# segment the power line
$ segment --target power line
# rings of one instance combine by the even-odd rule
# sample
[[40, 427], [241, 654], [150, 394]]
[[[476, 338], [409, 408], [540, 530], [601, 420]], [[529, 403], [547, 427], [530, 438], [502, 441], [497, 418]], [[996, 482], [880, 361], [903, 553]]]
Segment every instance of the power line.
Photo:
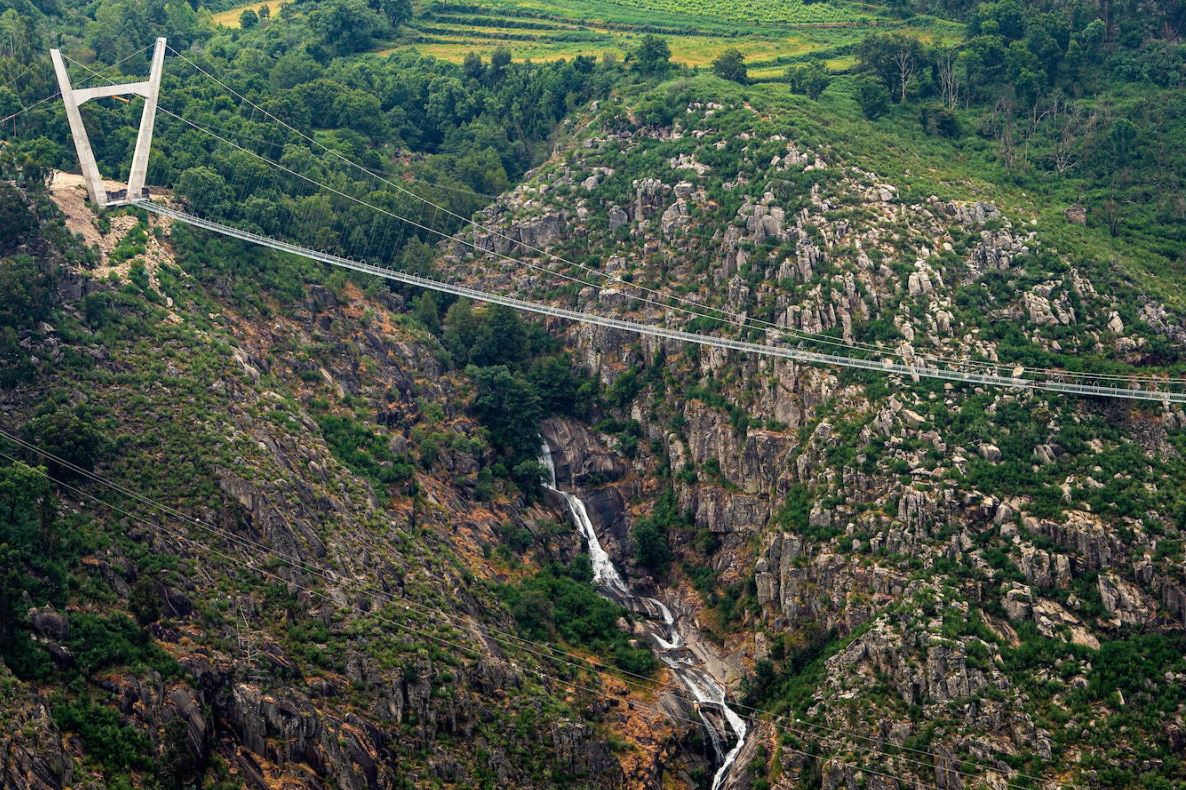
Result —
[[[697, 310], [708, 310], [722, 315], [718, 316], [694, 313], [699, 316], [737, 325], [743, 328], [747, 325], [764, 326], [771, 330], [825, 345], [862, 349], [905, 359], [902, 350], [877, 344], [841, 340], [819, 333], [813, 333], [718, 308], [690, 299], [635, 283], [516, 240], [495, 228], [476, 222], [409, 190], [347, 157], [267, 111], [177, 51], [172, 49], [175, 55], [227, 91], [277, 123], [345, 163], [384, 183], [469, 225], [536, 253], [619, 285], [692, 306]], [[1159, 384], [1165, 382], [1186, 383], [1186, 378], [1174, 379], [1163, 377], [1115, 374], [1094, 374], [1051, 368], [1028, 368], [1030, 372], [1099, 381], [1150, 382]], [[1005, 364], [947, 357], [919, 350], [914, 356], [974, 370], [995, 371], [1012, 366]], [[558, 276], [564, 276], [547, 269], [543, 270]], [[649, 299], [642, 299], [647, 303], [656, 304]], [[593, 287], [599, 286], [580, 280]], [[479, 251], [499, 255], [492, 251]]]
[[[1115, 387], [1048, 380], [1001, 376], [994, 372], [984, 373], [920, 366], [908, 361], [900, 363], [887, 360], [874, 360], [721, 338], [608, 318], [590, 313], [546, 306], [525, 300], [498, 296], [476, 289], [468, 289], [481, 301], [495, 301], [522, 309], [625, 329], [629, 331], [807, 361], [873, 370], [1014, 388], [1027, 388], [1081, 395], [1085, 394], [1164, 402], [1186, 402], [1186, 393], [1165, 390]], [[201, 222], [209, 223], [208, 229], [303, 256], [405, 282], [452, 293], [462, 287], [350, 260], [238, 229], [231, 226], [164, 208], [146, 201], [137, 201], [137, 205], [194, 224]], [[410, 219], [325, 184], [223, 137], [162, 107], [157, 107], [161, 111], [220, 141], [322, 189], [443, 238], [453, 238], [445, 232]], [[529, 262], [502, 255], [509, 261], [580, 283], [587, 282], [575, 277], [554, 272]], [[634, 297], [663, 310], [664, 306], [642, 297]], [[457, 239], [462, 243], [480, 250], [474, 243], [464, 239]], [[407, 278], [414, 278], [422, 281], [416, 284]]]
[[525, 311], [586, 323], [590, 323], [638, 334], [813, 364], [847, 367], [878, 372], [1008, 388], [1159, 402], [1186, 403], [1186, 393], [1077, 384], [1057, 381], [1024, 379], [903, 364], [887, 360], [869, 360], [795, 348], [750, 342], [639, 323], [507, 296], [356, 261], [261, 235], [168, 208], [150, 201], [137, 201], [133, 204], [147, 210], [182, 222], [273, 249], [359, 272], [490, 303], [499, 304]]
[[[440, 231], [435, 231], [435, 229], [427, 228], [425, 229], [429, 230], [433, 230], [434, 232], [438, 232], [439, 235], [440, 233]], [[409, 222], [405, 220], [407, 219], [403, 219], [400, 217], [396, 217], [402, 219], [403, 222]], [[715, 308], [705, 307], [708, 308], [710, 309], [708, 310], [715, 310]], [[43, 101], [47, 101], [51, 97], [47, 97], [46, 100], [41, 100]], [[77, 63], [78, 62], [74, 62], [75, 61], [71, 59], [71, 62]], [[136, 54], [134, 53], [133, 52], [133, 56], [129, 56], [127, 57], [132, 57]], [[87, 66], [83, 66], [83, 68], [87, 68]], [[186, 119], [178, 119], [183, 121]], [[180, 117], [178, 116], [174, 115], [174, 117]], [[183, 222], [187, 220], [185, 219], [183, 219]], [[374, 208], [374, 206], [371, 206], [371, 208]], [[423, 228], [423, 225], [421, 225], [421, 228]], [[343, 196], [346, 197], [351, 197], [349, 196]], [[173, 115], [171, 112], [170, 115]], [[79, 64], [77, 65], [81, 65], [83, 64]], [[271, 164], [276, 164], [274, 163], [273, 163]], [[364, 205], [366, 205], [365, 202]], [[440, 206], [437, 207], [440, 208]], [[475, 223], [474, 223], [472, 224], [477, 224]], [[126, 57], [125, 59], [127, 59]], [[353, 199], [352, 197], [351, 199]], [[147, 50], [147, 47], [146, 48]], [[94, 72], [93, 73], [94, 75]], [[167, 110], [166, 111], [167, 113]], [[323, 186], [324, 188], [324, 185]], [[327, 187], [326, 188], [327, 190]], [[447, 209], [446, 210], [447, 212]], [[479, 226], [480, 228], [480, 225]]]
[[[501, 636], [519, 648], [540, 658], [557, 662], [575, 669], [603, 674], [622, 675], [623, 682], [650, 693], [668, 692], [675, 698], [694, 706], [698, 701], [669, 690], [670, 686], [647, 676], [605, 664], [598, 660], [580, 656], [550, 644], [524, 638], [502, 629], [479, 622], [474, 616], [449, 613], [404, 597], [397, 598], [386, 591], [375, 591], [364, 588], [359, 583], [337, 578], [299, 558], [292, 558], [265, 544], [189, 515], [51, 453], [7, 430], [0, 428], [0, 436], [25, 449], [48, 459], [75, 473], [179, 520], [249, 549], [257, 550], [287, 564], [297, 570], [304, 570], [330, 584], [352, 587], [356, 592], [378, 595], [386, 600], [431, 616], [443, 617], [456, 627], [475, 627], [486, 633]], [[874, 743], [885, 743], [879, 740], [841, 729], [788, 717], [768, 710], [734, 702], [731, 707], [749, 711], [757, 717], [766, 717], [784, 723], [781, 728], [805, 738], [823, 738], [828, 736], [800, 729], [804, 726], [827, 730], [838, 735]], [[894, 753], [866, 746], [855, 747], [881, 756], [897, 758], [906, 763], [931, 769], [933, 765]], [[939, 757], [934, 752], [903, 746], [899, 750], [933, 758]], [[975, 774], [952, 768], [953, 772], [969, 778], [980, 778]], [[1018, 777], [1040, 781], [1037, 777], [1018, 773]], [[1020, 787], [1007, 782], [1006, 787]], [[538, 649], [551, 652], [542, 655]]]
[[[682, 297], [669, 295], [564, 259], [529, 245], [522, 245], [529, 249], [626, 286], [697, 307], [692, 311], [628, 294], [629, 298], [666, 309], [736, 325], [744, 329], [747, 321], [767, 326], [777, 332], [784, 332], [800, 339], [851, 350], [857, 348], [901, 358], [907, 367], [914, 367], [912, 357], [953, 365], [959, 370], [967, 368], [997, 376], [997, 371], [1009, 365], [947, 358], [923, 352], [908, 356], [901, 351], [877, 345], [838, 340], [832, 337], [779, 326], [771, 322], [730, 313]], [[477, 223], [418, 195], [351, 160], [283, 121], [237, 92], [177, 51], [172, 50], [178, 57], [259, 112], [339, 159], [398, 190], [465, 222], [516, 243], [504, 234]], [[453, 236], [400, 216], [328, 186], [264, 157], [164, 108], [158, 109], [221, 141], [317, 186], [396, 219], [445, 238]], [[1186, 379], [1129, 375], [1083, 373], [1056, 369], [1018, 367], [1008, 379], [1013, 380], [1036, 373], [1089, 381], [1110, 381], [1136, 384], [1138, 391], [1141, 384], [1165, 385], [1186, 383]], [[483, 249], [465, 239], [457, 239], [481, 252], [494, 255], [508, 261], [595, 288], [599, 285], [506, 255]], [[703, 314], [697, 310], [712, 310], [726, 317]], [[95, 74], [91, 68], [70, 59], [77, 65]]]
[[[389, 593], [362, 589], [345, 581], [335, 579], [301, 561], [297, 561], [263, 544], [210, 525], [181, 513], [171, 507], [129, 491], [118, 484], [57, 457], [1, 429], [0, 435], [23, 447], [53, 460], [99, 484], [130, 495], [135, 499], [164, 512], [168, 515], [181, 521], [195, 524], [207, 531], [227, 537], [247, 547], [258, 549], [298, 570], [303, 569], [331, 584], [337, 584], [348, 587], [353, 586], [356, 592], [375, 594], [393, 604], [416, 608], [416, 603], [404, 598], [397, 599]], [[476, 652], [472, 647], [454, 642], [362, 609], [356, 604], [350, 604], [351, 608], [366, 616], [372, 616], [398, 628], [404, 629], [462, 651]], [[61, 481], [47, 474], [48, 478], [58, 484], [151, 527], [158, 528], [164, 525], [149, 521], [141, 516]], [[325, 592], [306, 587], [297, 582], [260, 569], [249, 563], [250, 569], [306, 592], [318, 595], [334, 603], [339, 603]], [[175, 532], [174, 535], [197, 550], [214, 554], [233, 563], [237, 562], [235, 558], [205, 544], [201, 544]], [[537, 673], [542, 678], [556, 680], [566, 685], [595, 694], [613, 693], [606, 689], [594, 689], [529, 668], [524, 669]], [[933, 765], [889, 753], [857, 746], [856, 749], [872, 752], [882, 756], [900, 758], [903, 762], [910, 763], [933, 770]], [[622, 678], [628, 687], [634, 687], [638, 690], [654, 693], [666, 691], [670, 687], [662, 685], [646, 689], [628, 678]], [[470, 616], [471, 624], [488, 637], [492, 632], [501, 635], [501, 631], [489, 627]], [[703, 723], [653, 708], [656, 712], [700, 728]], [[862, 771], [905, 782], [901, 777], [877, 772], [860, 765], [848, 764]], [[439, 610], [420, 607], [422, 613], [435, 614], [452, 621], [451, 616]], [[704, 703], [667, 691], [676, 699], [695, 706]], [[576, 669], [593, 670], [597, 675], [608, 674], [611, 670], [577, 665]], [[554, 656], [543, 656], [520, 645], [515, 646], [545, 660], [557, 661]], [[786, 728], [805, 738], [820, 738], [817, 734]], [[787, 747], [792, 751], [817, 759], [821, 757]], [[916, 782], [916, 786], [938, 790], [934, 785]], [[642, 704], [623, 695], [617, 695], [631, 704]], [[16, 458], [0, 450], [0, 455], [11, 460]], [[957, 769], [951, 771], [976, 778], [975, 774], [968, 774]], [[777, 719], [783, 719], [777, 714], [766, 714]], [[458, 623], [450, 622], [451, 626], [457, 627]], [[532, 644], [530, 640], [518, 640]], [[817, 744], [827, 747], [825, 743]]]

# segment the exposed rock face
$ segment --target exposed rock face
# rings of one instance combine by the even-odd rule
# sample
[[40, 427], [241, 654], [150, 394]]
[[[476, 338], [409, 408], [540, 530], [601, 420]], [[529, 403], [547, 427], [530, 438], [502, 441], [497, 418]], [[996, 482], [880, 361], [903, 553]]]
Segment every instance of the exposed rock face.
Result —
[[29, 788], [33, 790], [59, 790], [72, 785], [75, 776], [72, 759], [63, 746], [61, 736], [52, 722], [48, 709], [41, 701], [26, 699], [7, 721], [0, 735], [0, 787]]
[[1153, 620], [1156, 614], [1156, 605], [1140, 587], [1119, 577], [1114, 573], [1103, 573], [1098, 578], [1098, 588], [1104, 608], [1120, 625], [1141, 625]]
[[652, 178], [634, 181], [635, 193], [632, 216], [637, 223], [654, 218], [662, 211], [665, 194], [670, 188], [660, 180]]
[[[467, 410], [472, 388], [420, 329], [409, 328], [394, 294], [366, 295], [353, 284], [314, 284], [262, 317], [233, 297], [242, 284], [230, 276], [191, 278], [177, 261], [165, 258], [177, 290], [134, 305], [146, 315], [144, 333], [101, 339], [43, 328], [35, 344], [90, 360], [86, 372], [46, 364], [36, 390], [0, 390], [0, 410], [14, 425], [29, 420], [47, 392], [62, 392], [69, 407], [101, 404], [120, 432], [119, 467], [99, 470], [117, 479], [136, 469], [136, 488], [177, 507], [183, 518], [117, 523], [63, 492], [62, 512], [88, 514], [96, 528], [120, 535], [77, 561], [79, 578], [103, 591], [101, 607], [87, 597], [70, 597], [65, 607], [22, 605], [19, 624], [48, 665], [81, 677], [68, 693], [108, 715], [162, 771], [192, 771], [181, 780], [200, 784], [202, 771], [217, 760], [242, 786], [378, 788], [441, 783], [468, 786], [493, 777], [500, 786], [550, 787], [561, 774], [577, 786], [660, 787], [668, 766], [686, 766], [673, 725], [627, 704], [628, 689], [611, 697], [548, 687], [550, 667], [485, 629], [512, 630], [515, 623], [484, 582], [498, 573], [482, 554], [508, 523], [531, 530], [557, 514], [514, 493], [480, 496], [480, 471], [493, 463], [493, 451]], [[115, 782], [75, 723], [56, 727], [52, 687], [16, 680], [0, 662], [0, 787], [97, 788]], [[618, 480], [627, 493], [609, 487], [591, 506], [625, 542], [628, 499], [637, 496], [623, 460], [578, 422], [558, 421], [549, 427], [583, 452], [567, 473], [583, 481]], [[409, 478], [392, 484], [360, 471], [326, 427], [334, 416], [351, 426], [355, 438], [372, 434]], [[571, 231], [574, 216], [554, 211], [508, 234], [479, 230], [485, 249], [509, 251], [553, 245]], [[77, 298], [114, 286], [63, 265], [62, 309], [79, 324]], [[466, 650], [448, 651], [423, 634], [425, 623], [459, 637]], [[548, 561], [569, 562], [580, 542], [550, 537]], [[99, 665], [80, 635], [111, 627]], [[153, 238], [154, 254], [169, 255], [167, 228]], [[610, 730], [630, 733], [626, 749], [610, 746]], [[429, 613], [435, 610], [459, 619], [446, 628]]]
[[[746, 602], [722, 638], [746, 645], [746, 659], [787, 666], [777, 655], [831, 638], [857, 637], [827, 661], [827, 679], [814, 693], [810, 716], [843, 729], [858, 721], [884, 741], [903, 744], [916, 730], [894, 706], [918, 705], [947, 729], [931, 743], [928, 767], [897, 765], [894, 773], [940, 787], [961, 787], [960, 764], [970, 759], [1004, 784], [1012, 772], [1002, 757], [1024, 753], [1065, 761], [1055, 744], [1077, 742], [1094, 722], [1054, 723], [1023, 688], [1070, 674], [1073, 665], [1015, 670], [1003, 657], [1030, 639], [1046, 640], [1049, 651], [1098, 650], [1127, 627], [1172, 632], [1186, 612], [1182, 568], [1151, 558], [1160, 540], [1137, 519], [1109, 509], [1130, 491], [1166, 535], [1180, 534], [1159, 503], [1176, 484], [1153, 460], [1175, 451], [1163, 432], [1186, 430], [1186, 417], [1175, 411], [1122, 413], [1093, 403], [952, 385], [941, 388], [895, 378], [870, 384], [845, 374], [711, 349], [687, 349], [576, 326], [565, 337], [584, 365], [607, 386], [629, 372], [651, 378], [620, 416], [637, 420], [643, 439], [624, 479], [643, 474], [642, 491], [671, 489], [689, 526], [671, 534], [680, 566], [714, 571], [717, 597], [728, 588]], [[1011, 324], [1034, 346], [1052, 354], [1091, 353], [1140, 365], [1150, 333], [1186, 344], [1182, 318], [1073, 256], [1043, 272], [1043, 227], [982, 201], [962, 202], [932, 196], [916, 204], [875, 174], [771, 133], [721, 132], [718, 109], [692, 104], [675, 130], [640, 129], [614, 138], [616, 164], [662, 140], [684, 181], [673, 188], [641, 178], [622, 194], [601, 196], [607, 208], [628, 204], [637, 256], [621, 256], [616, 239], [606, 239], [614, 274], [722, 311], [730, 321], [697, 320], [699, 331], [741, 334], [728, 323], [742, 315], [753, 336], [775, 343], [846, 353], [861, 339], [879, 338], [864, 354], [922, 364], [934, 357], [992, 362], [1018, 378], [1028, 374], [999, 347], [992, 324]], [[666, 326], [692, 319], [640, 303], [629, 287], [615, 282], [610, 298], [580, 297], [585, 305]], [[698, 152], [739, 145], [741, 166], [727, 181], [694, 167]], [[880, 786], [832, 760], [813, 765], [826, 787]], [[1135, 445], [1151, 463], [1120, 471], [1100, 460]], [[805, 766], [783, 753], [781, 787], [791, 787]], [[578, 170], [594, 165], [599, 148], [571, 152]], [[806, 188], [788, 186], [787, 176], [817, 172]], [[868, 692], [876, 682], [891, 689], [894, 705]], [[723, 193], [736, 202], [718, 207], [702, 196]], [[1141, 305], [1138, 327], [1122, 304]], [[1092, 433], [1116, 435], [1125, 438], [1086, 442]], [[632, 513], [647, 511], [645, 499], [628, 503]], [[671, 584], [689, 585], [677, 570]]]
[[558, 481], [581, 487], [619, 480], [628, 470], [618, 455], [609, 452], [602, 440], [594, 435], [585, 425], [570, 419], [554, 418], [543, 421], [541, 432], [549, 447], [556, 448], [553, 457]]

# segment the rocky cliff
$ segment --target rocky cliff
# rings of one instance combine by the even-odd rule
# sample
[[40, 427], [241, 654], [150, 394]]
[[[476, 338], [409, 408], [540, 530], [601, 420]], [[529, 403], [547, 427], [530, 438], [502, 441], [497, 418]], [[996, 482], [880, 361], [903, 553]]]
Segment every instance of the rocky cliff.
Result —
[[[616, 329], [555, 324], [574, 354], [619, 403], [609, 441], [623, 451], [620, 462], [591, 456], [579, 474], [612, 476], [634, 524], [667, 489], [684, 520], [667, 531], [677, 562], [655, 585], [692, 606], [730, 650], [738, 694], [762, 709], [796, 718], [767, 720], [738, 781], [790, 787], [804, 780], [830, 787], [990, 784], [1036, 780], [1043, 785], [1181, 781], [1186, 570], [1182, 548], [1184, 414], [1181, 409], [871, 376], [633, 337]], [[484, 226], [452, 244], [439, 265], [450, 277], [605, 314], [723, 334], [878, 353], [908, 360], [934, 356], [1055, 367], [1105, 364], [1132, 371], [1182, 358], [1182, 317], [1088, 253], [1051, 249], [1035, 219], [1007, 216], [988, 201], [911, 193], [833, 152], [801, 143], [794, 128], [747, 105], [714, 104], [691, 97], [666, 125], [644, 124], [633, 98], [604, 103], [558, 145], [552, 160], [480, 217]], [[637, 574], [628, 527], [605, 524], [621, 563]], [[729, 324], [731, 316], [746, 316], [746, 330]], [[677, 85], [659, 100], [681, 101]]]
[[[39, 205], [44, 234], [34, 243], [54, 306], [51, 320], [25, 332], [20, 343], [32, 373], [25, 384], [0, 392], [3, 426], [82, 464], [80, 473], [50, 461], [58, 521], [52, 526], [60, 585], [28, 586], [15, 614], [30, 662], [0, 668], [0, 786], [6, 787], [211, 786], [372, 788], [426, 786], [658, 786], [681, 765], [678, 732], [632, 688], [551, 660], [522, 639], [496, 591], [534, 565], [533, 551], [567, 562], [581, 550], [576, 534], [546, 529], [556, 514], [489, 473], [493, 450], [466, 408], [473, 388], [426, 329], [408, 319], [399, 294], [216, 241], [129, 212], [94, 217], [69, 182], [58, 182], [52, 205]], [[508, 524], [549, 538], [512, 563], [491, 551]], [[621, 463], [609, 456], [583, 459], [585, 475], [613, 475]], [[4, 443], [3, 451], [40, 464], [47, 459]], [[99, 486], [85, 468], [126, 488]]]

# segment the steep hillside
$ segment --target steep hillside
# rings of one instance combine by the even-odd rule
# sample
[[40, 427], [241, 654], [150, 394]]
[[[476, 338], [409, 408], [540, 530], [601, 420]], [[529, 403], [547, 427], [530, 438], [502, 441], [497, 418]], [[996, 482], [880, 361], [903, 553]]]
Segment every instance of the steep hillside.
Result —
[[[600, 426], [637, 478], [630, 523], [600, 524], [630, 574], [694, 616], [729, 648], [736, 687], [750, 705], [791, 717], [766, 722], [748, 751], [748, 780], [766, 786], [895, 786], [898, 781], [958, 788], [966, 782], [1161, 786], [1183, 781], [1186, 577], [1182, 550], [1185, 415], [1176, 408], [998, 390], [821, 369], [650, 340], [597, 326], [558, 326], [574, 356], [600, 381], [615, 409]], [[737, 327], [660, 308], [648, 288], [750, 317], [746, 332], [803, 344], [786, 330], [822, 333], [843, 347], [868, 342], [911, 359], [930, 354], [1041, 366], [1122, 371], [1178, 364], [1185, 349], [1182, 319], [1105, 263], [1045, 241], [1057, 229], [1004, 213], [990, 202], [917, 192], [909, 182], [891, 183], [840, 153], [773, 102], [730, 100], [718, 81], [680, 81], [600, 105], [527, 182], [483, 215], [491, 230], [476, 230], [437, 264], [446, 275], [586, 309], [735, 335]], [[653, 561], [656, 528], [674, 556], [670, 564]]]
[[6, 370], [14, 375], [0, 394], [3, 427], [58, 459], [0, 441], [0, 540], [6, 561], [0, 594], [0, 716], [10, 724], [0, 736], [0, 784], [6, 787], [165, 787], [658, 786], [664, 778], [706, 768], [696, 732], [668, 722], [653, 704], [682, 715], [679, 701], [639, 693], [574, 661], [545, 660], [549, 647], [519, 640], [510, 602], [546, 581], [565, 590], [572, 608], [550, 615], [565, 634], [548, 640], [624, 664], [636, 652], [624, 638], [578, 630], [591, 609], [611, 623], [626, 613], [600, 600], [581, 571], [579, 538], [530, 487], [520, 490], [499, 467], [489, 431], [469, 415], [475, 386], [436, 339], [405, 312], [402, 298], [377, 283], [359, 283], [303, 264], [186, 233], [132, 212], [91, 215], [70, 179], [58, 179], [51, 202], [35, 179], [3, 184], [4, 210], [25, 230], [4, 253]]

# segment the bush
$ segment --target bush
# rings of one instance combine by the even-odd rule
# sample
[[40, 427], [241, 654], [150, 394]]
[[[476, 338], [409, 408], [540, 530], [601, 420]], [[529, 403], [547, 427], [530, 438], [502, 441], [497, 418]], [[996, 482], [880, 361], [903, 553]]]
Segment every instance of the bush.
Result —
[[10, 184], [0, 184], [0, 227], [4, 228], [4, 233], [0, 235], [0, 255], [8, 254], [27, 240], [37, 228], [37, 217], [23, 192]]
[[666, 532], [650, 518], [639, 522], [632, 530], [632, 535], [634, 546], [634, 558], [638, 564], [657, 574], [665, 573], [670, 563], [672, 556]]
[[599, 594], [589, 581], [591, 570], [586, 556], [578, 570], [588, 574], [579, 580], [554, 568], [543, 571], [515, 585], [504, 585], [500, 590], [500, 596], [514, 616], [520, 628], [529, 638], [541, 641], [560, 640], [602, 656], [612, 656], [613, 663], [621, 669], [638, 674], [652, 674], [658, 667], [650, 651], [630, 646], [628, 635], [617, 629], [617, 622], [627, 611]]
[[491, 442], [514, 465], [537, 457], [541, 444], [539, 425], [542, 415], [540, 400], [532, 386], [526, 380], [514, 375], [504, 364], [485, 368], [470, 366], [466, 371], [478, 389], [471, 408], [474, 414], [490, 433]]
[[[21, 432], [25, 440], [66, 461], [85, 470], [92, 470], [95, 464], [102, 456], [109, 444], [104, 436], [91, 421], [79, 417], [75, 412], [59, 408], [52, 412], [33, 419], [23, 427]], [[57, 462], [47, 460], [47, 465], [53, 475], [69, 476], [71, 472]]]
[[645, 35], [637, 47], [628, 53], [626, 60], [633, 71], [648, 76], [661, 76], [667, 74], [671, 69], [670, 57], [671, 52], [666, 40], [654, 35]]
[[127, 616], [119, 614], [106, 617], [85, 613], [72, 613], [70, 617], [70, 632], [69, 647], [76, 658], [79, 671], [85, 676], [112, 667], [152, 668], [166, 676], [177, 676], [181, 672], [174, 660], [153, 642], [149, 634]]
[[60, 699], [53, 704], [52, 715], [54, 722], [59, 729], [78, 733], [84, 744], [88, 755], [100, 763], [108, 773], [125, 771], [129, 769], [151, 770], [154, 764], [152, 744], [148, 737], [134, 728], [123, 723], [116, 710], [87, 700], [68, 702]]
[[790, 67], [787, 72], [787, 78], [791, 91], [797, 94], [805, 95], [814, 100], [818, 99], [831, 82], [831, 78], [824, 66], [816, 61], [809, 64]]
[[317, 421], [328, 446], [338, 460], [356, 474], [368, 480], [378, 493], [386, 491], [389, 485], [410, 481], [414, 475], [414, 467], [408, 458], [393, 452], [386, 438], [376, 433], [350, 416], [327, 414], [318, 417]]
[[672, 556], [668, 535], [671, 529], [688, 529], [688, 525], [680, 515], [674, 493], [669, 487], [661, 497], [657, 499], [653, 511], [649, 516], [638, 521], [632, 531], [635, 562], [657, 574], [665, 573], [670, 563]]
[[724, 79], [742, 84], [748, 84], [748, 74], [743, 53], [736, 49], [728, 49], [714, 60], [712, 66], [714, 74]]
[[953, 139], [961, 136], [961, 128], [958, 119], [954, 112], [945, 107], [938, 106], [934, 107], [926, 106], [920, 108], [920, 123], [924, 131], [928, 134]]
[[856, 100], [866, 118], [874, 121], [884, 115], [888, 110], [890, 105], [890, 95], [883, 82], [876, 78], [867, 76], [859, 79], [856, 84]]

